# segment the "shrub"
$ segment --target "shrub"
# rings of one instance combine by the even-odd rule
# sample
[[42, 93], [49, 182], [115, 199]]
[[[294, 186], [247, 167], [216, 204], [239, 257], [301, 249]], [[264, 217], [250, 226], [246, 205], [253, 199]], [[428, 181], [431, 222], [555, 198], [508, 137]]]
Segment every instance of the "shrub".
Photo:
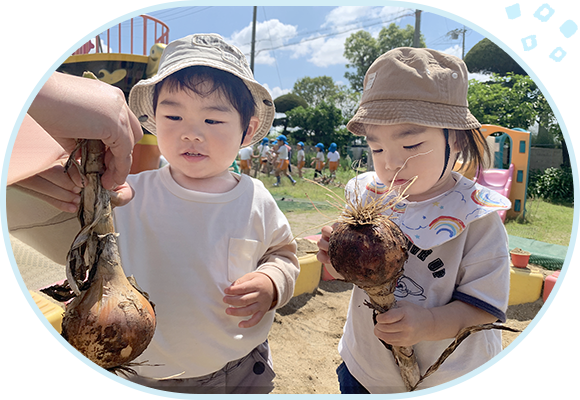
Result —
[[571, 167], [555, 168], [551, 167], [543, 171], [531, 171], [528, 184], [528, 196], [541, 198], [547, 201], [555, 203], [574, 203], [573, 176]]

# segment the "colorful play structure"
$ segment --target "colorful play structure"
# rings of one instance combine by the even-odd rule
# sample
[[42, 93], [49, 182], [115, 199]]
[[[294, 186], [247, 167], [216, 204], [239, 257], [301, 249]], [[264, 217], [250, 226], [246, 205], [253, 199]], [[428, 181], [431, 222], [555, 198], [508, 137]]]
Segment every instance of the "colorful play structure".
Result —
[[[525, 208], [529, 170], [531, 141], [530, 133], [522, 129], [510, 129], [499, 126], [486, 124], [481, 127], [481, 131], [486, 140], [491, 152], [490, 157], [486, 162], [483, 170], [469, 170], [462, 173], [467, 177], [476, 181], [480, 184], [498, 192], [509, 198], [512, 204], [512, 209], [498, 213], [504, 222], [506, 217], [513, 218], [525, 216]], [[458, 161], [456, 171], [462, 166]]]

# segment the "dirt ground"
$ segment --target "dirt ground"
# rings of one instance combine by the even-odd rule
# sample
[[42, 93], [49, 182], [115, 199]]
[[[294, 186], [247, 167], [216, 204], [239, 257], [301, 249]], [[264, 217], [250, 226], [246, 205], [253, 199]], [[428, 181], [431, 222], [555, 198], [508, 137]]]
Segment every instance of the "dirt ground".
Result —
[[[312, 294], [303, 294], [294, 298], [285, 306], [278, 310], [269, 338], [276, 373], [274, 394], [336, 394], [340, 393], [335, 371], [341, 361], [337, 347], [346, 318], [352, 285], [339, 281], [321, 281], [317, 290]], [[506, 325], [523, 331], [543, 306], [541, 297], [536, 302], [512, 306], [508, 308]], [[326, 222], [326, 218], [313, 213], [302, 213], [293, 215], [289, 212], [287, 216], [295, 235], [302, 237], [318, 233], [320, 228], [309, 229], [319, 224]], [[508, 346], [519, 334], [502, 331], [504, 348]], [[532, 265], [532, 269], [548, 274], [551, 272]]]

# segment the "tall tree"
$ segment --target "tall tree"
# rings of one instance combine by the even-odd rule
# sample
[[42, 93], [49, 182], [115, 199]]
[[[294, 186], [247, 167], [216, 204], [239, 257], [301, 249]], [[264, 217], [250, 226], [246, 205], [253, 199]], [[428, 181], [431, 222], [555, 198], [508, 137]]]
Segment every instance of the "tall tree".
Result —
[[[372, 63], [382, 54], [392, 49], [399, 47], [413, 47], [414, 30], [414, 26], [408, 25], [404, 28], [398, 27], [395, 23], [391, 23], [388, 27], [383, 27], [376, 40], [368, 31], [358, 31], [349, 36], [345, 42], [344, 56], [350, 62], [345, 66], [348, 68], [353, 68], [354, 72], [346, 71], [345, 76], [349, 81], [353, 90], [358, 92], [362, 92], [364, 79], [366, 72]], [[426, 47], [424, 36], [420, 36], [420, 47]]]
[[326, 76], [320, 76], [315, 78], [305, 77], [300, 79], [295, 82], [292, 92], [305, 100], [310, 107], [315, 107], [324, 101], [335, 98], [338, 93], [338, 88], [332, 77]]
[[[284, 95], [278, 97], [274, 100], [275, 108], [277, 113], [285, 113], [297, 107], [301, 106], [305, 108], [308, 107], [308, 103], [301, 97], [291, 92]], [[276, 118], [273, 122], [273, 126], [283, 126], [283, 133], [287, 134], [288, 120], [286, 116], [280, 118]]]
[[473, 46], [465, 56], [464, 61], [468, 68], [469, 72], [476, 73], [480, 72], [483, 73], [489, 72], [498, 74], [504, 76], [510, 72], [519, 75], [527, 75], [524, 69], [503, 50], [487, 38], [485, 38]]

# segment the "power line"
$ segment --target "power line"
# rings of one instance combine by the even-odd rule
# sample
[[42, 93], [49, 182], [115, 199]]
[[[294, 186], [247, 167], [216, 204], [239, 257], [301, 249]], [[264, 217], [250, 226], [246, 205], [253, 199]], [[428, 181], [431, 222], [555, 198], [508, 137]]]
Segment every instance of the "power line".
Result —
[[[282, 88], [282, 83], [279, 69], [275, 53], [275, 51], [272, 51], [275, 64], [278, 77], [279, 78], [280, 88]], [[267, 21], [268, 20], [266, 14], [265, 7], [262, 7], [263, 12], [265, 21]], [[270, 42], [272, 43], [272, 40], [270, 31], [269, 26], [267, 26], [269, 38], [270, 38]]]
[[264, 48], [257, 51], [256, 54], [258, 54], [263, 51], [269, 51], [292, 46], [298, 45], [303, 43], [320, 39], [328, 37], [337, 36], [351, 31], [360, 30], [372, 26], [392, 22], [401, 18], [414, 16], [414, 12], [413, 14], [409, 14], [398, 16], [390, 20], [382, 21], [365, 25], [343, 30], [338, 32], [331, 33], [310, 38], [304, 39], [298, 42], [295, 42], [269, 48]]

